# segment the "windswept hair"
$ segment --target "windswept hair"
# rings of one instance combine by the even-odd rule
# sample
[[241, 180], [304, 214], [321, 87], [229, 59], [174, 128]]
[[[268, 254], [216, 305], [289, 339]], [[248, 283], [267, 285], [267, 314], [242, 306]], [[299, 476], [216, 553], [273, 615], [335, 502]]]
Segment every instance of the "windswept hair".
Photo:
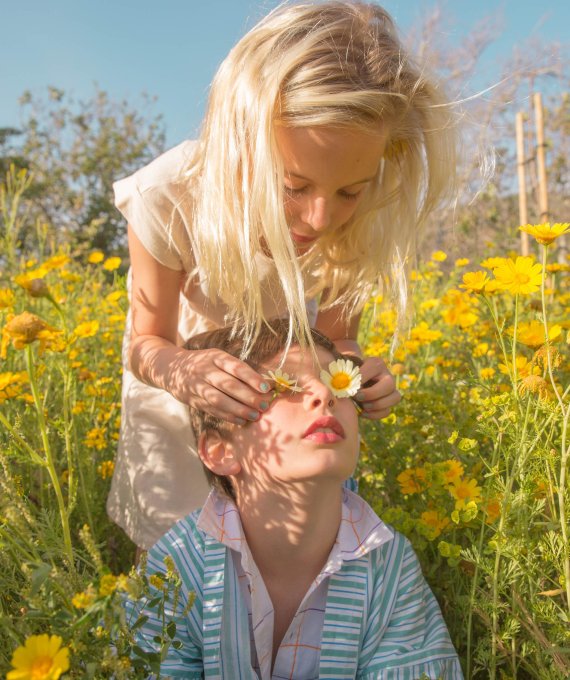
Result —
[[[265, 251], [272, 257], [282, 286], [290, 319], [289, 339], [313, 346], [304, 299], [320, 295], [320, 309], [341, 305], [347, 318], [360, 310], [372, 293], [389, 292], [401, 311], [405, 310], [407, 272], [415, 257], [417, 232], [430, 212], [454, 187], [456, 157], [454, 111], [440, 88], [404, 49], [390, 16], [376, 4], [347, 0], [328, 0], [324, 2], [285, 3], [272, 11], [239, 41], [222, 64], [212, 84], [207, 113], [187, 174], [193, 206], [192, 246], [201, 270], [207, 273], [208, 285], [233, 311], [229, 321], [241, 329], [245, 357], [266, 319], [262, 307], [260, 275], [255, 255]], [[387, 147], [376, 178], [350, 220], [339, 229], [322, 234], [301, 265], [317, 273], [317, 284], [305, 291], [302, 273], [288, 229], [284, 208], [284, 169], [275, 140], [275, 125], [291, 127], [328, 126], [377, 134], [388, 131]]]

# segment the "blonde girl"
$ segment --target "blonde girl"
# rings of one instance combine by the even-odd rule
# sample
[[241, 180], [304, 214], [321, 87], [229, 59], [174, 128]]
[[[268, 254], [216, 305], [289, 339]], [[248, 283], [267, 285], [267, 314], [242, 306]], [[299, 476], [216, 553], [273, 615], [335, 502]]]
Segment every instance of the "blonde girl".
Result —
[[[139, 547], [149, 548], [175, 521], [202, 504], [208, 491], [188, 425], [188, 404], [239, 425], [260, 418], [268, 406], [270, 383], [245, 363], [217, 349], [186, 351], [181, 339], [230, 322], [244, 338], [244, 357], [263, 324], [273, 317], [289, 317], [291, 339], [311, 348], [311, 325], [333, 339], [340, 353], [362, 354], [356, 339], [362, 306], [375, 290], [391, 294], [402, 309], [406, 295], [406, 266], [414, 254], [417, 233], [424, 220], [453, 185], [455, 163], [452, 112], [439, 88], [404, 50], [389, 15], [378, 5], [342, 0], [285, 4], [275, 9], [239, 41], [222, 64], [212, 84], [208, 108], [198, 141], [185, 142], [115, 185], [117, 205], [129, 222], [131, 312], [125, 338], [122, 431], [108, 511]], [[362, 365], [363, 383], [371, 383], [358, 394], [365, 418], [382, 418], [400, 400], [393, 380], [380, 357], [368, 357]]]

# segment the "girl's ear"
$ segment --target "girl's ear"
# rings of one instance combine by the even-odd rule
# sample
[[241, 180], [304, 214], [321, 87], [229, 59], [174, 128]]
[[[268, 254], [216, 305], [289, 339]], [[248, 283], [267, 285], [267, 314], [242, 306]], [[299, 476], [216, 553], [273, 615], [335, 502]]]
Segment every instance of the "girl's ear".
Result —
[[220, 433], [214, 430], [206, 430], [201, 433], [198, 442], [198, 449], [199, 457], [207, 468], [215, 474], [222, 476], [237, 475], [241, 470], [241, 466], [235, 455], [234, 449], [231, 443], [223, 438]]

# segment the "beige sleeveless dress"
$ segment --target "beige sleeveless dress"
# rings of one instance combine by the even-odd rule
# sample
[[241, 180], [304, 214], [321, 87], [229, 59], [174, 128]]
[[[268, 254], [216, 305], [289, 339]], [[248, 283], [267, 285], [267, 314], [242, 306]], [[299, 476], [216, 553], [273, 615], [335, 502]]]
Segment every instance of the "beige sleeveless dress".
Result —
[[[209, 491], [190, 426], [187, 406], [177, 401], [168, 392], [143, 384], [129, 371], [127, 361], [131, 324], [130, 312], [127, 318], [123, 346], [122, 421], [114, 474], [107, 504], [108, 514], [138, 546], [148, 549], [178, 520], [202, 505]], [[115, 183], [115, 203], [149, 253], [165, 266], [175, 270], [192, 271], [195, 265], [191, 250], [189, 235], [194, 227], [191, 222], [190, 210], [185, 210], [186, 181], [183, 170], [193, 149], [194, 142], [186, 141], [165, 153], [132, 175]], [[179, 302], [179, 344], [200, 332], [224, 325], [228, 308], [224, 303], [210, 298], [207, 288], [207, 272], [200, 271], [201, 287], [181, 292]], [[264, 313], [269, 317], [285, 316], [286, 307], [273, 261], [263, 255], [258, 255], [258, 265], [262, 275]], [[315, 323], [317, 311], [316, 300], [307, 301], [310, 322]], [[313, 283], [310, 275], [305, 275], [306, 289]], [[167, 225], [171, 225], [171, 234], [167, 233]]]

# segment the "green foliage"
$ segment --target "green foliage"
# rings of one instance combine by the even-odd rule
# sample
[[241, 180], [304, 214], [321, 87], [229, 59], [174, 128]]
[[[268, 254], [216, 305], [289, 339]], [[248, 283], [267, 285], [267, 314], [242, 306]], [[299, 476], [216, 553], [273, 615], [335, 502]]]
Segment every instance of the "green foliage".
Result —
[[34, 178], [26, 194], [30, 200], [27, 206], [27, 229], [22, 230], [19, 246], [21, 253], [34, 244], [36, 222], [52, 224], [56, 227], [52, 234], [56, 247], [67, 244], [118, 252], [125, 255], [126, 237], [123, 221], [113, 205], [112, 183], [119, 178], [130, 174], [164, 150], [164, 134], [161, 117], [152, 113], [153, 100], [145, 95], [137, 105], [127, 101], [113, 102], [103, 90], [97, 89], [89, 99], [76, 101], [60, 89], [49, 87], [46, 97], [37, 97], [26, 91], [20, 99], [22, 123], [20, 130], [9, 129], [0, 130], [0, 161], [6, 171], [11, 162], [17, 168], [27, 168]]

